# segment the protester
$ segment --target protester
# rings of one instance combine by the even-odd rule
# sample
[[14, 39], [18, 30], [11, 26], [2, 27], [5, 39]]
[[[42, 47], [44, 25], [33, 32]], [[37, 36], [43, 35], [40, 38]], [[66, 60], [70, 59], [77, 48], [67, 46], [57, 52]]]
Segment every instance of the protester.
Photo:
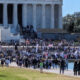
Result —
[[80, 77], [80, 60], [78, 63], [78, 74]]
[[40, 72], [43, 73], [43, 61], [41, 59], [40, 64]]
[[65, 61], [62, 59], [60, 63], [60, 75], [61, 73], [64, 74], [65, 66]]
[[78, 65], [76, 60], [74, 63], [74, 70], [73, 68], [74, 72], [74, 75], [77, 76], [78, 70]]
[[10, 61], [8, 58], [5, 60], [5, 63], [6, 67], [9, 67]]
[[3, 68], [4, 64], [5, 61], [3, 57], [1, 60], [1, 65]]

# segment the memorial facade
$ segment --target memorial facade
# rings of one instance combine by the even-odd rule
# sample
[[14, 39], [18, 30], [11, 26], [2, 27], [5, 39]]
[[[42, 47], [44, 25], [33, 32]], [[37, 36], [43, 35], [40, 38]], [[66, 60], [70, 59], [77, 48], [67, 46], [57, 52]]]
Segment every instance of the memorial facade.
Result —
[[55, 29], [53, 28], [58, 28], [62, 29], [62, 0], [0, 0], [0, 25], [4, 27], [5, 28], [10, 26], [14, 28], [14, 29], [16, 28], [18, 24], [24, 26], [22, 27], [26, 27], [28, 25], [33, 25], [35, 31], [36, 30], [38, 29], [36, 28], [42, 28], [42, 29], [46, 28]]

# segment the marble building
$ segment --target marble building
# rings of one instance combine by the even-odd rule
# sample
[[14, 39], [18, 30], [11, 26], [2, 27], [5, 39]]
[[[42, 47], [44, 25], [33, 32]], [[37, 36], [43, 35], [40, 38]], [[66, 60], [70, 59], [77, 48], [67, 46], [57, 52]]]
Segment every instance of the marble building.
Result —
[[28, 25], [33, 25], [35, 31], [37, 31], [39, 29], [60, 29], [64, 28], [62, 26], [62, 10], [63, 0], [0, 0], [0, 26], [3, 26], [3, 28], [7, 29], [9, 26], [10, 28], [12, 32], [12, 33], [16, 33], [18, 30], [18, 25], [20, 26], [21, 24], [24, 28], [25, 27]]

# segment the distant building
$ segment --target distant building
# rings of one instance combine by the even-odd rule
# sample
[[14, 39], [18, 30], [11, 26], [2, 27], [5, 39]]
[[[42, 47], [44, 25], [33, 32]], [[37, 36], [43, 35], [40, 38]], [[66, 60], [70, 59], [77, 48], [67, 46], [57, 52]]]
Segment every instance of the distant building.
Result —
[[75, 17], [79, 17], [80, 19], [80, 12], [75, 12], [74, 15]]

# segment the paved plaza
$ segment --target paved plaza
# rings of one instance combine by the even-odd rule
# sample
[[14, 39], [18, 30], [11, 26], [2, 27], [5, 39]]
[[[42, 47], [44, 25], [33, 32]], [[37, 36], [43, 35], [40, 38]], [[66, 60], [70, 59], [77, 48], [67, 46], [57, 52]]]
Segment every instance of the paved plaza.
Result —
[[[47, 69], [49, 70], [45, 69], [44, 68], [43, 72], [53, 73], [60, 74], [60, 70], [58, 69]], [[72, 70], [65, 70], [64, 75], [68, 76], [72, 76], [77, 77], [75, 76], [74, 75], [74, 74]], [[18, 67], [20, 66], [16, 66], [18, 65], [14, 62], [13, 61], [10, 65], [10, 67]], [[33, 70], [35, 70], [32, 68], [28, 68]], [[37, 70], [39, 71], [39, 69], [35, 69]], [[76, 76], [79, 77], [80, 77], [80, 76]], [[24, 68], [24, 67], [23, 66], [23, 68]]]

